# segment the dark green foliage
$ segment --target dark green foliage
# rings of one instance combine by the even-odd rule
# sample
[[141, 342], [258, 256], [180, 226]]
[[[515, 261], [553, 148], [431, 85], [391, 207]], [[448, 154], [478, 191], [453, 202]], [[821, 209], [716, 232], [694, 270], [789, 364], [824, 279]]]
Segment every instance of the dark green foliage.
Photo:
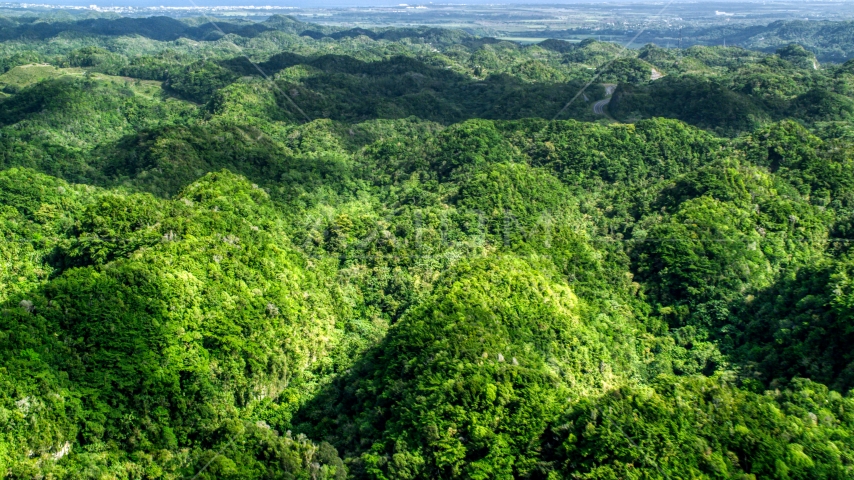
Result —
[[439, 150], [434, 154], [430, 167], [441, 177], [447, 177], [456, 170], [463, 168], [468, 169], [480, 167], [488, 163], [504, 162], [513, 160], [512, 148], [505, 141], [493, 122], [474, 120], [450, 128], [441, 133], [437, 142]]
[[[792, 20], [773, 22], [767, 25], [754, 25], [743, 27], [712, 27], [696, 33], [700, 38], [720, 44], [724, 35], [732, 45], [736, 43], [752, 49], [773, 51], [777, 48], [785, 53], [793, 51], [797, 57], [805, 57], [801, 49], [808, 50], [811, 57], [814, 53], [822, 62], [843, 62], [850, 59], [854, 50], [849, 40], [854, 30], [854, 21], [818, 21]], [[791, 42], [797, 42], [797, 46], [793, 48]]]
[[674, 118], [727, 135], [733, 135], [755, 129], [769, 120], [796, 118], [805, 123], [851, 119], [852, 107], [847, 80], [837, 81], [838, 73], [826, 74], [820, 71], [814, 57], [800, 46], [792, 45], [778, 51], [776, 56], [767, 56], [739, 49], [701, 49], [694, 47], [684, 51], [669, 51], [647, 46], [639, 56], [669, 74], [656, 81], [632, 85], [628, 82], [620, 85], [609, 107], [611, 114], [622, 121], [654, 116]]
[[[596, 68], [604, 66], [607, 62], [615, 59], [621, 50], [620, 46], [609, 42], [599, 42], [592, 39], [586, 39], [567, 51], [563, 59], [568, 62], [588, 64]], [[634, 62], [626, 62], [622, 62], [624, 67], [629, 67], [629, 72], [632, 67], [638, 65]], [[619, 68], [614, 71], [621, 71]]]
[[817, 61], [814, 55], [799, 44], [792, 43], [784, 47], [777, 49], [776, 54], [781, 58], [790, 62], [800, 68], [817, 68]]
[[666, 77], [646, 86], [620, 85], [609, 107], [610, 112], [618, 118], [628, 120], [654, 116], [674, 118], [709, 129], [717, 129], [726, 135], [754, 129], [769, 118], [767, 113], [748, 96], [728, 89], [714, 81], [703, 78], [694, 78]]
[[847, 120], [854, 117], [854, 101], [848, 97], [824, 90], [814, 89], [806, 93], [797, 97], [790, 106], [789, 116], [807, 121], [824, 121]]
[[72, 32], [84, 35], [122, 36], [131, 35], [138, 35], [161, 41], [177, 40], [182, 37], [200, 40], [209, 40], [218, 38], [222, 35], [221, 31], [247, 37], [254, 37], [269, 29], [261, 24], [245, 24], [226, 22], [217, 22], [217, 27], [203, 19], [196, 27], [169, 17], [160, 16], [143, 18], [93, 18], [69, 22], [38, 22], [30, 23], [22, 22], [18, 25], [7, 25], [0, 29], [0, 41], [16, 40], [21, 38], [45, 40], [63, 32]]
[[748, 285], [754, 284], [763, 285], [770, 269], [760, 247], [761, 236], [749, 213], [734, 206], [709, 197], [705, 196], [683, 202], [678, 211], [664, 222], [653, 225], [647, 231], [636, 228], [634, 233], [638, 246], [639, 278], [646, 281], [663, 303], [702, 303], [719, 298], [719, 292], [741, 292]]
[[236, 79], [237, 75], [223, 68], [212, 62], [197, 62], [168, 75], [164, 86], [185, 98], [200, 103], [206, 102], [216, 91], [229, 84]]
[[804, 267], [787, 275], [741, 307], [739, 317], [743, 319], [726, 332], [727, 340], [738, 346], [739, 354], [750, 367], [747, 374], [764, 384], [774, 386], [787, 383], [792, 377], [807, 377], [826, 384], [839, 391], [847, 391], [854, 387], [854, 365], [850, 347], [852, 341], [851, 318], [851, 260], [846, 257], [837, 262], [824, 262]]
[[653, 67], [652, 65], [638, 58], [620, 58], [613, 62], [598, 73], [600, 73], [602, 81], [606, 82], [635, 84], [649, 81], [652, 73]]
[[630, 184], [640, 183], [661, 177], [668, 178], [689, 170], [711, 159], [719, 145], [719, 140], [706, 133], [677, 122], [660, 119], [655, 119], [632, 125], [617, 125], [609, 127], [575, 122], [523, 122], [507, 124], [508, 133], [530, 157], [532, 164], [548, 168], [570, 185], [589, 186], [602, 182]]
[[120, 67], [124, 62], [124, 58], [121, 56], [97, 47], [86, 47], [69, 53], [66, 57], [62, 65], [65, 67], [93, 67], [98, 69], [98, 71], [113, 71]]
[[851, 154], [847, 147], [841, 147], [839, 143], [848, 144], [843, 133], [838, 140], [833, 136], [842, 132], [837, 129], [827, 130], [824, 135], [828, 140], [824, 141], [794, 122], [782, 122], [771, 125], [741, 139], [738, 144], [752, 163], [765, 167], [786, 180], [803, 195], [809, 195], [815, 198], [817, 203], [831, 205], [836, 208], [850, 208], [854, 191], [854, 178], [852, 178], [850, 167], [852, 160]]

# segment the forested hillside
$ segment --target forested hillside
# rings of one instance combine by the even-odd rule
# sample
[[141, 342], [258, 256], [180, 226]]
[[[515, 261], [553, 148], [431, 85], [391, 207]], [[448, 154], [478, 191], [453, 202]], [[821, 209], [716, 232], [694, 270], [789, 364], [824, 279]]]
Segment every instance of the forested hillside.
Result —
[[833, 61], [841, 63], [851, 58], [854, 53], [854, 45], [851, 40], [854, 33], [854, 22], [850, 21], [839, 22], [797, 20], [793, 21], [776, 21], [764, 26], [748, 26], [712, 27], [696, 32], [697, 39], [720, 43], [726, 37], [730, 44], [738, 44], [753, 49], [773, 51], [781, 45], [792, 42], [798, 42], [813, 52], [823, 61]]
[[[10, 20], [0, 23], [0, 382], [0, 477], [15, 479], [148, 479], [721, 478], [846, 479], [854, 477], [854, 162], [854, 65], [822, 64], [798, 44], [770, 53], [723, 47], [623, 50], [612, 43], [547, 41], [530, 47], [439, 29], [347, 30], [316, 26], [277, 16], [259, 24], [164, 19]], [[614, 87], [605, 116], [593, 111]]]

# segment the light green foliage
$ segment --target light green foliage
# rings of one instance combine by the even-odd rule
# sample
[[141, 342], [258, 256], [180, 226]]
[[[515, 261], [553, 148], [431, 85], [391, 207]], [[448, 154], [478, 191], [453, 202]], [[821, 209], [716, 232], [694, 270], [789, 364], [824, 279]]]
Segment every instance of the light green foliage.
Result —
[[462, 262], [440, 281], [432, 296], [401, 319], [375, 351], [334, 384], [328, 398], [321, 394], [318, 403], [329, 407], [306, 415], [310, 431], [327, 435], [351, 454], [360, 454], [356, 467], [370, 478], [502, 477], [531, 475], [537, 468], [539, 439], [548, 423], [576, 398], [583, 397], [618, 382], [622, 372], [613, 369], [615, 350], [602, 349], [594, 318], [586, 318], [578, 307], [579, 299], [565, 286], [555, 282], [517, 258]]
[[[80, 210], [62, 212], [62, 201], [52, 203], [50, 198], [20, 200], [41, 201], [38, 212], [53, 211], [77, 218], [65, 239], [46, 240], [56, 246], [51, 263], [58, 266], [91, 265], [66, 269], [44, 286], [12, 296], [3, 315], [4, 361], [8, 381], [16, 386], [4, 407], [50, 429], [44, 433], [28, 436], [35, 444], [8, 440], [7, 449], [16, 462], [26, 458], [28, 449], [47, 454], [68, 441], [144, 454], [215, 439], [230, 419], [243, 417], [236, 407], [277, 425], [288, 418], [317, 381], [311, 372], [324, 371], [328, 351], [334, 348], [341, 334], [331, 299], [318, 274], [293, 254], [266, 193], [229, 173], [212, 174], [184, 189], [178, 198], [168, 203], [146, 196], [128, 196], [95, 192]], [[36, 408], [61, 403], [64, 416], [51, 421]]]
[[643, 266], [639, 273], [666, 303], [686, 301], [699, 303], [718, 298], [717, 292], [743, 292], [748, 284], [760, 287], [767, 285], [771, 269], [760, 248], [762, 238], [750, 217], [750, 213], [704, 195], [700, 198], [688, 200], [681, 204], [678, 211], [664, 222], [659, 223], [661, 219], [650, 219], [650, 228], [640, 231], [646, 225], [640, 224], [634, 233], [641, 252], [638, 262]]
[[572, 478], [742, 478], [842, 479], [852, 475], [850, 451], [851, 446], [852, 398], [828, 390], [822, 385], [799, 379], [789, 389], [760, 395], [738, 389], [716, 378], [681, 379], [665, 376], [657, 379], [648, 387], [625, 387], [614, 390], [595, 400], [585, 400], [552, 431], [550, 459], [566, 475]]

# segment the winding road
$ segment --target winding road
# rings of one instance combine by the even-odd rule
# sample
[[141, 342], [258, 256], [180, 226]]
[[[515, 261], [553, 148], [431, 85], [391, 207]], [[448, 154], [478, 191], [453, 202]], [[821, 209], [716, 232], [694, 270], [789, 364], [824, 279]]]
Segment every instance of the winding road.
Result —
[[593, 110], [594, 114], [601, 115], [606, 115], [605, 108], [611, 100], [610, 97], [602, 100], [598, 101], [593, 104]]
[[616, 89], [617, 85], [613, 84], [603, 84], [607, 97], [594, 103], [592, 107], [594, 114], [599, 115], [608, 115], [608, 112], [605, 111], [606, 106], [610, 103], [611, 98]]

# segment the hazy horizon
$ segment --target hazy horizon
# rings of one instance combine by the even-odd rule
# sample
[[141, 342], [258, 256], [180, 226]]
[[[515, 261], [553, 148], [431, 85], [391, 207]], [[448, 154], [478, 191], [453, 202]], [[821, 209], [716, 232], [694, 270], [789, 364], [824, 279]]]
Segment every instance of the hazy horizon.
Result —
[[[622, 0], [618, 1], [590, 0], [573, 0], [553, 1], [531, 0], [517, 0], [504, 2], [492, 0], [482, 0], [419, 2], [404, 2], [397, 0], [330, 0], [321, 2], [305, 0], [289, 0], [285, 1], [267, 0], [184, 0], [165, 2], [161, 0], [59, 0], [53, 1], [48, 0], [40, 2], [8, 2], [12, 4], [24, 4], [33, 5], [40, 4], [85, 6], [89, 5], [143, 7], [161, 6], [170, 7], [188, 7], [197, 6], [202, 7], [225, 6], [271, 6], [283, 8], [332, 8], [389, 7], [407, 5], [454, 5], [458, 6], [471, 5], [557, 5], [580, 4], [596, 5], [636, 3], [647, 4], [665, 4], [660, 0]], [[791, 3], [779, 0], [753, 1], [725, 0], [717, 0], [710, 2], [687, 2], [699, 4], [731, 3], [735, 4], [754, 3]], [[835, 4], [844, 2], [831, 0], [824, 2], [810, 2]]]

